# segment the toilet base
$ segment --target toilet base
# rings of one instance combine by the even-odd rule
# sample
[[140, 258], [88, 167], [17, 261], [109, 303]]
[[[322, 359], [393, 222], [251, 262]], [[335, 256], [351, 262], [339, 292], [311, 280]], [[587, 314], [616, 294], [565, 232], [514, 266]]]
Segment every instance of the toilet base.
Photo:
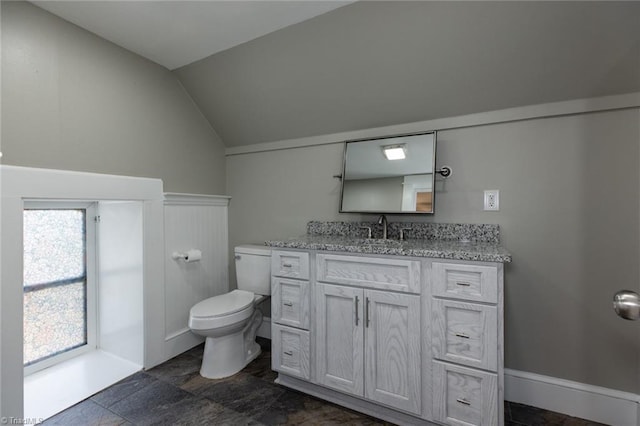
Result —
[[262, 316], [260, 312], [256, 310], [247, 328], [234, 333], [217, 337], [207, 337], [205, 341], [205, 345], [202, 364], [200, 371], [201, 376], [211, 379], [218, 379], [231, 376], [239, 372], [247, 365], [261, 354], [261, 348], [255, 341], [255, 332], [257, 328], [256, 324], [262, 320]]
[[252, 349], [248, 352], [245, 366], [247, 365], [258, 357], [261, 353], [261, 348], [259, 344], [255, 342], [253, 342]]

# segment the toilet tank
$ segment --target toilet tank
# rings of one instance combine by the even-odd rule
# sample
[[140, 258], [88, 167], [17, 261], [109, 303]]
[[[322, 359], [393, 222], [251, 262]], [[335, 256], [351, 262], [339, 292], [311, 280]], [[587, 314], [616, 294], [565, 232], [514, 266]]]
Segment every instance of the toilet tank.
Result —
[[235, 247], [235, 260], [237, 283], [238, 289], [252, 292], [259, 295], [270, 295], [271, 291], [270, 278], [271, 252], [271, 247], [255, 245], [243, 245]]

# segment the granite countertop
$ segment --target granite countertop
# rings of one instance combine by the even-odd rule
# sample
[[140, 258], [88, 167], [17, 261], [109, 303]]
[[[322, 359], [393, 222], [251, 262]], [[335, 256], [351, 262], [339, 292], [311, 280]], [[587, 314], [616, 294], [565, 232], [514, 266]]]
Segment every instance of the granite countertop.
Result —
[[476, 261], [497, 262], [506, 263], [511, 262], [511, 254], [496, 242], [480, 242], [474, 241], [468, 242], [445, 240], [409, 239], [403, 241], [359, 238], [346, 236], [318, 235], [307, 235], [281, 240], [269, 240], [264, 243], [268, 246], [282, 248], [330, 251], [369, 254], [411, 256]]

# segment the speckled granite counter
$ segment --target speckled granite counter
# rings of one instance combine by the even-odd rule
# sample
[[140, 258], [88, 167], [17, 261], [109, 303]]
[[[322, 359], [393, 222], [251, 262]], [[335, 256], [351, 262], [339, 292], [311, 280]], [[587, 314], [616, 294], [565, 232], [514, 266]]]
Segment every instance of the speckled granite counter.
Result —
[[345, 236], [317, 235], [304, 235], [300, 237], [278, 240], [270, 240], [265, 242], [267, 246], [282, 248], [316, 250], [369, 254], [394, 255], [451, 259], [475, 261], [500, 262], [504, 263], [511, 262], [511, 254], [497, 243], [479, 242], [467, 242], [440, 240], [410, 239], [404, 241], [394, 240], [383, 240], [367, 239]]

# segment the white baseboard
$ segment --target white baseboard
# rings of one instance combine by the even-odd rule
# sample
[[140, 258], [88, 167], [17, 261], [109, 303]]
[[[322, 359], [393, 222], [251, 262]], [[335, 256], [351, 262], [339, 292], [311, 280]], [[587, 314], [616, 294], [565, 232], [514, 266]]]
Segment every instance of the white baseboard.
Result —
[[165, 354], [163, 362], [172, 358], [204, 342], [204, 337], [195, 334], [188, 328], [184, 328], [165, 337]]
[[505, 381], [505, 400], [537, 407], [605, 424], [620, 426], [640, 426], [639, 409], [640, 395], [571, 381], [527, 372], [505, 369], [504, 375]]
[[271, 339], [271, 318], [269, 317], [263, 317], [263, 318], [262, 322], [257, 331], [257, 336], [269, 339]]
[[[200, 344], [204, 341], [204, 338], [195, 334], [188, 328], [184, 328], [173, 333], [165, 337], [165, 355], [161, 363], [176, 356]], [[264, 338], [271, 339], [271, 317], [264, 317], [261, 324], [258, 328], [257, 335]]]

